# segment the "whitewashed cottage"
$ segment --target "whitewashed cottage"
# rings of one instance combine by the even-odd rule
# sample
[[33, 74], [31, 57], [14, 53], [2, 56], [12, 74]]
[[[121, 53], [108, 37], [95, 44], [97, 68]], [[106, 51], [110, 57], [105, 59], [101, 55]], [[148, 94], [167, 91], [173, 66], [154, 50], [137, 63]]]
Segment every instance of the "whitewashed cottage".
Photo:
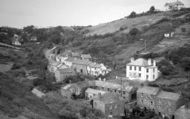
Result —
[[130, 80], [146, 81], [154, 81], [158, 78], [159, 74], [159, 71], [156, 65], [156, 61], [152, 59], [149, 59], [139, 58], [135, 60], [134, 58], [131, 58], [131, 62], [126, 65], [126, 77]]

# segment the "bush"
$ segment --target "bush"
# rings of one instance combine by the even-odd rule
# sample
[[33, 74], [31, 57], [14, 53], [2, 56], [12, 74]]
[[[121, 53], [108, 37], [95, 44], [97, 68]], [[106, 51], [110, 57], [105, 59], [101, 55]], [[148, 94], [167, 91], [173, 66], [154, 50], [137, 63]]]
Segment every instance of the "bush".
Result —
[[130, 18], [135, 18], [136, 16], [136, 12], [132, 11], [134, 12], [130, 12], [132, 13], [127, 17]]
[[164, 75], [169, 75], [173, 73], [174, 73], [174, 68], [171, 63], [167, 60], [163, 60], [158, 63], [158, 67], [159, 71], [162, 71], [160, 72]]
[[139, 33], [141, 32], [136, 28], [134, 28], [130, 30], [129, 33], [131, 36], [134, 36], [138, 34]]
[[181, 28], [182, 33], [183, 32], [186, 32], [186, 28]]
[[151, 6], [148, 12], [148, 13], [153, 14], [151, 13], [155, 13], [155, 7], [153, 6]]
[[180, 62], [181, 67], [185, 70], [183, 71], [190, 71], [190, 57], [185, 57], [181, 59], [181, 64]]

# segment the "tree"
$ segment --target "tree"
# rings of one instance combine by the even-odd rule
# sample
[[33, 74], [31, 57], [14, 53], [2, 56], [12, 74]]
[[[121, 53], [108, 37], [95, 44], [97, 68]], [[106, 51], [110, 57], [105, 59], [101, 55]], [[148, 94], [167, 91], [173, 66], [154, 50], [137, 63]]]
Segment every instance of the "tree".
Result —
[[190, 57], [185, 57], [183, 58], [182, 58], [181, 62], [181, 66], [184, 70], [185, 71], [189, 72], [190, 70]]
[[140, 31], [136, 28], [134, 28], [130, 30], [129, 33], [131, 36], [136, 36]]
[[35, 28], [33, 25], [29, 25], [31, 26], [27, 26], [23, 28], [23, 32], [24, 31], [28, 33], [33, 33]]
[[174, 68], [171, 63], [167, 60], [163, 60], [158, 63], [158, 67], [159, 71], [162, 71], [160, 72], [164, 75], [169, 75], [173, 73], [174, 72]]
[[136, 17], [136, 12], [132, 11], [134, 12], [130, 12], [132, 13], [128, 16], [128, 18], [132, 18]]
[[153, 6], [151, 6], [148, 12], [150, 13], [154, 13], [155, 11], [155, 7]]

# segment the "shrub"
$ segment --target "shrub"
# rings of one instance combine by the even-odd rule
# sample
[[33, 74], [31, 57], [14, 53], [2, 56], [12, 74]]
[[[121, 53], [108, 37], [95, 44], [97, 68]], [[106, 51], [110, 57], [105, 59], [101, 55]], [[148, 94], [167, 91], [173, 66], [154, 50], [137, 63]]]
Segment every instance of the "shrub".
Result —
[[163, 75], [169, 75], [173, 73], [174, 72], [174, 68], [171, 63], [167, 60], [163, 60], [158, 63], [158, 68], [161, 72]]
[[180, 63], [181, 67], [185, 70], [183, 71], [190, 71], [190, 57], [185, 57], [183, 58], [182, 58]]
[[130, 18], [135, 18], [136, 16], [136, 12], [132, 11], [134, 12], [130, 12], [132, 13], [127, 17]]
[[186, 28], [181, 28], [182, 33], [183, 32], [186, 32]]
[[134, 28], [130, 30], [129, 33], [131, 36], [135, 36], [139, 33], [141, 32], [136, 28]]

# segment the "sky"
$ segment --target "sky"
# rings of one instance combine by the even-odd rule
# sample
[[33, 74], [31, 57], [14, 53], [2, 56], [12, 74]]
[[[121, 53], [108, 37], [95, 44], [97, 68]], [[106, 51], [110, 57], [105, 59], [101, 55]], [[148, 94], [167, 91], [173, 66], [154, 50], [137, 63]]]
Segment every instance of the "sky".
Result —
[[[119, 19], [124, 17], [128, 15], [133, 11], [138, 13], [149, 10], [150, 6], [154, 5], [156, 9], [165, 10], [164, 5], [167, 2], [176, 1], [174, 0], [0, 0], [0, 26], [6, 26], [22, 28], [23, 26], [33, 25], [37, 27], [42, 27], [59, 26], [57, 25], [66, 26], [78, 26], [95, 25]], [[181, 0], [185, 5], [186, 7], [190, 7], [190, 0]]]

